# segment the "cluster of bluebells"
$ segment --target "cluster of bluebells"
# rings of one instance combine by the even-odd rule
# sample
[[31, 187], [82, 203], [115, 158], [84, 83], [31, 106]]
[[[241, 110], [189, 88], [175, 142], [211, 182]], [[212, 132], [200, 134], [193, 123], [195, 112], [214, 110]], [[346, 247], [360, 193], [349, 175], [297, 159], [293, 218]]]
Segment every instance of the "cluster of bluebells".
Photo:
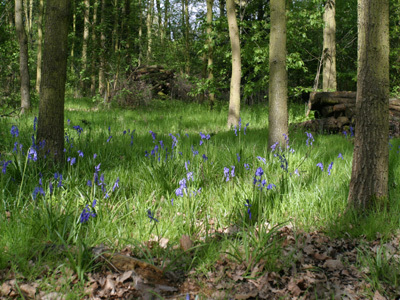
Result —
[[209, 140], [210, 138], [210, 134], [208, 134], [206, 135], [201, 132], [199, 132], [199, 134], [201, 138], [200, 143], [198, 144], [202, 145], [204, 142], [204, 140]]
[[9, 160], [7, 161], [2, 161], [0, 162], [0, 166], [2, 166], [2, 173], [5, 174], [6, 174], [7, 168], [7, 166], [13, 161]]
[[255, 175], [253, 179], [253, 183], [255, 187], [256, 185], [261, 190], [267, 185], [267, 190], [273, 189], [272, 188], [276, 186], [273, 184], [268, 184], [268, 186], [265, 179], [262, 179], [262, 176], [264, 173], [263, 169], [260, 167], [256, 169]]
[[229, 181], [230, 179], [230, 177], [235, 177], [235, 166], [231, 166], [231, 169], [230, 169], [226, 167], [224, 167], [224, 176], [226, 179], [226, 181]]
[[153, 214], [149, 208], [147, 211], [147, 216], [149, 219], [151, 223], [151, 221], [158, 222], [159, 222], [157, 218], [154, 217], [154, 212]]
[[[86, 206], [83, 210], [80, 216], [80, 222], [82, 223], [86, 223], [89, 219], [91, 217], [96, 217], [96, 215], [94, 211], [91, 211], [91, 207], [90, 209], [89, 205], [86, 205]], [[97, 203], [97, 201], [95, 198], [92, 203], [93, 210]]]
[[[190, 198], [191, 194], [187, 192], [187, 184], [190, 180], [193, 181], [194, 181], [194, 179], [193, 172], [188, 171], [188, 166], [190, 163], [190, 161], [186, 162], [185, 163], [185, 167], [188, 172], [187, 171], [186, 177], [179, 181], [179, 186], [175, 191], [176, 196], [178, 197], [182, 197], [185, 195], [189, 195]], [[196, 191], [192, 191], [194, 197], [195, 196], [201, 192], [201, 188], [200, 188]], [[171, 203], [173, 206], [173, 199], [171, 199]]]
[[312, 145], [314, 141], [313, 135], [311, 133], [305, 132], [307, 136], [306, 145], [308, 146], [312, 146]]
[[[238, 126], [235, 126], [234, 131], [236, 136], [238, 136], [238, 131], [240, 132], [242, 124], [242, 121], [240, 117], [239, 120]], [[249, 126], [249, 124], [248, 122], [245, 126], [243, 131], [244, 135], [246, 135], [246, 131], [248, 126]]]
[[251, 219], [251, 209], [250, 209], [252, 205], [251, 205], [249, 200], [247, 199], [246, 198], [246, 202], [245, 206], [247, 207], [247, 212], [249, 216], [250, 221]]
[[[330, 174], [331, 176], [331, 171], [333, 166], [333, 162], [332, 161], [329, 165], [327, 171], [329, 176]], [[324, 167], [322, 163], [321, 162], [316, 165], [316, 166], [320, 168], [322, 172], [324, 169]], [[337, 157], [342, 157], [340, 153], [339, 152], [339, 156]]]

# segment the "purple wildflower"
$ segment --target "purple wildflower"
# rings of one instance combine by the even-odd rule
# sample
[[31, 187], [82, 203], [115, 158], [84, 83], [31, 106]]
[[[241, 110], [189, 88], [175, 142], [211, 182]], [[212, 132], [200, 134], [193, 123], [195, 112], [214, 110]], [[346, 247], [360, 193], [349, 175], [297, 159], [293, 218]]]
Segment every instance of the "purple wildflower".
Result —
[[333, 162], [332, 161], [328, 167], [328, 171], [327, 169], [328, 175], [331, 175], [331, 171], [333, 166]]
[[316, 166], [321, 168], [321, 171], [323, 171], [323, 167], [324, 168], [322, 163], [321, 162], [316, 165]]

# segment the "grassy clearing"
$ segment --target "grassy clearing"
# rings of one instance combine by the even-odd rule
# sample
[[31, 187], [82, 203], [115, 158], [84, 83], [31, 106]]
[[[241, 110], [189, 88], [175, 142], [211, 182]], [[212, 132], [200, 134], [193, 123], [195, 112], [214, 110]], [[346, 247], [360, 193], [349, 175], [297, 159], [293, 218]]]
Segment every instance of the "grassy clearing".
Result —
[[[154, 101], [150, 106], [131, 110], [117, 108], [92, 110], [94, 106], [90, 99], [66, 100], [66, 162], [64, 170], [47, 169], [44, 163], [28, 159], [28, 150], [32, 143], [34, 113], [19, 119], [6, 118], [0, 119], [0, 159], [3, 171], [0, 175], [0, 269], [8, 267], [32, 279], [45, 273], [49, 282], [42, 282], [44, 288], [49, 290], [58, 285], [64, 294], [83, 295], [83, 285], [76, 285], [72, 292], [70, 284], [56, 284], [58, 279], [72, 270], [84, 281], [85, 274], [96, 269], [89, 248], [102, 243], [118, 250], [129, 244], [136, 246], [137, 256], [164, 267], [169, 262], [168, 268], [189, 271], [196, 265], [197, 272], [207, 274], [222, 252], [248, 265], [249, 273], [259, 259], [269, 257], [273, 263], [279, 256], [279, 242], [259, 228], [288, 222], [303, 230], [322, 230], [336, 236], [347, 234], [375, 239], [377, 231], [386, 239], [400, 227], [399, 210], [400, 141], [392, 138], [390, 149], [390, 212], [376, 213], [368, 217], [361, 217], [350, 212], [343, 218], [351, 171], [353, 139], [342, 135], [315, 135], [311, 140], [303, 131], [291, 131], [287, 149], [277, 149], [270, 153], [266, 147], [268, 111], [266, 106], [243, 108], [241, 130], [226, 130], [227, 106], [218, 106], [210, 112], [206, 106], [172, 101]], [[182, 235], [188, 235], [195, 241], [194, 256], [187, 257], [171, 246], [178, 244]], [[169, 239], [169, 246], [165, 249], [157, 247], [149, 249], [141, 245], [155, 236]], [[292, 104], [290, 110], [290, 120], [302, 119], [304, 107]], [[13, 124], [19, 128], [19, 137], [13, 137], [9, 132]], [[222, 234], [228, 227], [235, 233], [229, 236]], [[84, 208], [86, 213], [87, 222], [80, 222]], [[374, 262], [373, 258], [364, 258], [366, 264]], [[378, 269], [373, 280], [381, 277]], [[13, 151], [16, 142], [18, 151]]]

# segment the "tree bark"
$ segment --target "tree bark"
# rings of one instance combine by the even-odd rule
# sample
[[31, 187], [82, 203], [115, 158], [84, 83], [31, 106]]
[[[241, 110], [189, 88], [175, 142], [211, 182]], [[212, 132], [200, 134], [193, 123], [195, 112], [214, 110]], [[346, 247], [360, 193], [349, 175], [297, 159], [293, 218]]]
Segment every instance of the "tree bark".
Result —
[[170, 36], [169, 21], [169, 7], [170, 5], [169, 0], [165, 0], [164, 3], [164, 30], [165, 36], [168, 42], [170, 40]]
[[183, 0], [184, 2], [184, 21], [185, 27], [184, 25], [185, 31], [185, 50], [186, 56], [185, 73], [188, 74], [190, 73], [190, 49], [189, 44], [190, 46], [189, 37], [190, 24], [189, 19], [189, 0]]
[[142, 12], [143, 2], [145, 0], [139, 0], [138, 8], [139, 12], [139, 21], [138, 40], [138, 46], [139, 50], [138, 59], [138, 66], [141, 66], [143, 62], [143, 40], [142, 35], [143, 29], [142, 31], [143, 25], [143, 16]]
[[42, 53], [42, 49], [43, 33], [42, 26], [43, 22], [44, 4], [44, 0], [40, 0], [39, 2], [38, 21], [37, 25], [38, 27], [38, 31], [37, 52], [37, 62], [36, 83], [36, 90], [38, 94], [40, 93], [41, 77], [41, 73]]
[[220, 12], [219, 16], [220, 18], [224, 16], [225, 14], [225, 1], [223, 0], [219, 0], [219, 14]]
[[235, 4], [234, 0], [227, 0], [227, 12], [229, 31], [232, 53], [232, 72], [230, 86], [230, 96], [229, 105], [228, 120], [227, 124], [228, 128], [238, 126], [239, 122], [240, 110], [240, 94], [241, 72], [241, 62], [240, 43], [238, 26], [236, 17]]
[[154, 0], [149, 0], [148, 4], [147, 13], [147, 20], [146, 24], [147, 30], [147, 62], [148, 64], [151, 60], [152, 56], [152, 32], [153, 14]]
[[[97, 54], [97, 50], [92, 51], [91, 68], [91, 96], [94, 96], [96, 92], [96, 72]], [[97, 44], [96, 35], [97, 14], [98, 4], [98, 0], [95, 0], [93, 6], [93, 11], [92, 30], [92, 34], [91, 36], [92, 42], [94, 49], [97, 49], [96, 44], [99, 45]]]
[[389, 0], [358, 0], [358, 76], [357, 80], [356, 121], [354, 149], [352, 170], [348, 200], [349, 204], [360, 211], [365, 211], [373, 207], [382, 208], [386, 205], [388, 194], [389, 140], [389, 40]]
[[286, 13], [285, 0], [271, 0], [270, 4], [271, 10], [271, 26], [269, 52], [269, 66], [270, 70], [269, 93], [269, 125], [268, 146], [269, 150], [273, 144], [278, 143], [283, 147], [285, 143], [285, 135], [288, 135], [288, 121], [287, 98], [287, 81], [286, 58]]
[[64, 101], [67, 63], [68, 37], [68, 29], [70, 10], [70, 0], [61, 1], [57, 0], [47, 0], [46, 6], [45, 35], [43, 51], [43, 59], [42, 78], [39, 108], [38, 130], [36, 139], [39, 143], [44, 141], [44, 147], [41, 153], [51, 156], [56, 163], [63, 164], [64, 160]]
[[335, 10], [335, 0], [326, 0], [325, 6], [324, 19], [323, 42], [324, 55], [323, 66], [323, 91], [337, 91], [336, 70], [336, 33]]
[[84, 0], [84, 7], [85, 5], [84, 14], [84, 29], [83, 33], [82, 54], [82, 68], [80, 76], [81, 80], [80, 79], [82, 93], [85, 94], [86, 87], [86, 83], [87, 79], [86, 80], [87, 68], [87, 53], [89, 37], [89, 28], [90, 24], [89, 20], [90, 10], [90, 0]]
[[105, 30], [105, 1], [107, 0], [102, 0], [101, 5], [101, 10], [100, 31], [100, 43], [101, 47], [100, 52], [100, 57], [99, 78], [99, 91], [100, 95], [104, 97], [105, 87], [105, 50], [106, 38], [104, 30]]
[[16, 31], [18, 38], [20, 50], [19, 52], [20, 58], [19, 56], [20, 67], [19, 65], [21, 84], [20, 90], [21, 94], [21, 114], [25, 113], [26, 111], [30, 109], [30, 81], [28, 63], [28, 44], [27, 37], [24, 26], [23, 21], [22, 4], [22, 0], [15, 0], [15, 23]]
[[[206, 18], [207, 24], [207, 48], [208, 46], [207, 53], [208, 58], [207, 62], [208, 78], [209, 84], [211, 84], [213, 80], [213, 70], [212, 72], [213, 59], [212, 55], [213, 51], [213, 43], [211, 35], [212, 31], [212, 25], [213, 13], [212, 9], [213, 5], [213, 0], [206, 0], [207, 2], [207, 14]], [[214, 105], [215, 100], [215, 96], [213, 92], [209, 92], [209, 98], [210, 108], [212, 109]]]
[[114, 12], [113, 10], [114, 16], [113, 34], [112, 37], [112, 46], [115, 52], [117, 52], [119, 49], [119, 33], [118, 31], [119, 15], [118, 0], [115, 0], [114, 3]]

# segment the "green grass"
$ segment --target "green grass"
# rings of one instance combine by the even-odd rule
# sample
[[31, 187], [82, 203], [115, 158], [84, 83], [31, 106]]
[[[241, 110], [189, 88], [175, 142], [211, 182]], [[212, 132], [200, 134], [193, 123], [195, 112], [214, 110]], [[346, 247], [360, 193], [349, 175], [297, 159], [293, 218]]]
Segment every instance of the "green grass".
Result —
[[[347, 234], [374, 239], [377, 231], [387, 238], [400, 227], [399, 182], [400, 167], [399, 140], [391, 140], [390, 161], [390, 212], [377, 212], [364, 218], [351, 213], [342, 216], [346, 208], [353, 149], [352, 139], [339, 135], [315, 135], [312, 145], [306, 146], [307, 135], [301, 131], [290, 131], [289, 148], [271, 153], [267, 150], [268, 122], [267, 106], [243, 107], [241, 114], [243, 126], [237, 137], [233, 130], [226, 130], [227, 105], [218, 105], [212, 112], [204, 105], [183, 103], [176, 101], [154, 101], [149, 106], [132, 110], [117, 108], [96, 108], [91, 99], [66, 99], [65, 132], [70, 142], [66, 144], [66, 157], [76, 157], [76, 163], [72, 167], [68, 161], [63, 170], [46, 169], [43, 162], [27, 162], [26, 153], [32, 142], [34, 112], [21, 118], [0, 118], [0, 161], [13, 161], [8, 165], [6, 174], [0, 173], [0, 229], [0, 269], [9, 266], [30, 278], [34, 278], [43, 272], [43, 265], [50, 265], [50, 281], [66, 270], [72, 269], [82, 279], [95, 267], [87, 249], [101, 243], [117, 249], [130, 245], [140, 245], [153, 235], [168, 238], [170, 245], [178, 244], [181, 236], [185, 233], [195, 239], [195, 257], [188, 258], [170, 247], [166, 249], [155, 248], [152, 253], [137, 252], [150, 262], [156, 256], [164, 257], [189, 270], [196, 264], [198, 272], [206, 273], [222, 253], [229, 253], [235, 259], [244, 259], [250, 268], [261, 257], [277, 258], [279, 243], [267, 236], [254, 236], [255, 226], [288, 222], [304, 230], [320, 229], [337, 236]], [[101, 163], [99, 177], [103, 174], [107, 199], [99, 185], [88, 186], [86, 181], [94, 179], [95, 166]], [[254, 173], [261, 166], [263, 170], [262, 180], [277, 187], [261, 190], [253, 184]], [[87, 204], [90, 208], [94, 198], [98, 201], [94, 209], [96, 216], [80, 224], [80, 214]], [[290, 104], [290, 120], [301, 120], [304, 113], [303, 105]], [[175, 192], [189, 171], [193, 173], [193, 180], [187, 180], [187, 195], [177, 197]], [[241, 229], [232, 237], [220, 236], [214, 231], [234, 225]], [[41, 173], [45, 196], [39, 195], [33, 201], [32, 193], [38, 185]], [[71, 249], [58, 256], [51, 253], [49, 245]], [[226, 181], [224, 167], [231, 169], [235, 165], [235, 176]], [[276, 154], [284, 155], [288, 163], [287, 172], [281, 168], [281, 162]], [[18, 138], [11, 137], [10, 130], [12, 125], [18, 126], [20, 133]], [[24, 153], [12, 151], [15, 141], [22, 144]], [[54, 177], [55, 171], [63, 175], [62, 187], [57, 187], [58, 181]], [[200, 145], [200, 133], [211, 134], [211, 138]], [[159, 222], [150, 222], [146, 210], [152, 211]], [[172, 151], [170, 133], [177, 137], [178, 143]], [[247, 215], [246, 198], [251, 205], [252, 219]], [[84, 129], [80, 135], [72, 128], [78, 124]], [[154, 156], [150, 154], [156, 143], [160, 151]], [[326, 168], [332, 161], [333, 167], [329, 176]], [[168, 156], [160, 144], [161, 139], [168, 150]], [[76, 294], [82, 294], [84, 288], [77, 286]], [[156, 133], [156, 141], [151, 138], [150, 130]], [[50, 183], [54, 184], [54, 192], [50, 195]], [[315, 165], [321, 162], [324, 167], [323, 171]], [[119, 177], [119, 188], [112, 188]], [[250, 122], [245, 135], [242, 128]], [[78, 157], [78, 149], [84, 153], [84, 157]], [[259, 160], [258, 156], [266, 159], [266, 164]], [[73, 261], [69, 254], [80, 258]], [[65, 294], [70, 292], [65, 284]], [[269, 243], [271, 247], [261, 247]], [[337, 157], [341, 152], [343, 159]], [[249, 164], [248, 170], [243, 166]]]

